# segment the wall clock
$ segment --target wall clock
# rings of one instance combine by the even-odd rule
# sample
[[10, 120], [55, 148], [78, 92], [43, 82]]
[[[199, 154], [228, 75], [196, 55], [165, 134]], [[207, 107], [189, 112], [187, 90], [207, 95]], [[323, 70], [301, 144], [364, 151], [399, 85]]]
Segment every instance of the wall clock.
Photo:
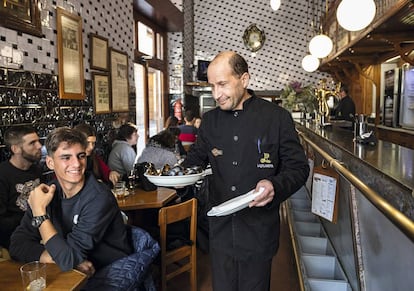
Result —
[[250, 24], [246, 29], [244, 32], [243, 37], [243, 41], [245, 45], [250, 51], [255, 52], [259, 50], [263, 45], [265, 41], [265, 35], [264, 31], [259, 28], [256, 24]]

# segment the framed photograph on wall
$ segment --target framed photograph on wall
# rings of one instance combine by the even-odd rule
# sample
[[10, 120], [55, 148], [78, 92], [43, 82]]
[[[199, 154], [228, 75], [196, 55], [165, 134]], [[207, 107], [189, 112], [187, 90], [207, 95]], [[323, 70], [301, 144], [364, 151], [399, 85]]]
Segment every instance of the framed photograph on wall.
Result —
[[81, 100], [85, 99], [84, 76], [83, 66], [82, 35], [82, 17], [70, 13], [61, 8], [57, 7], [57, 36], [58, 56], [59, 78], [59, 97], [62, 99], [74, 99]]
[[128, 58], [127, 54], [117, 50], [110, 48], [110, 62], [111, 92], [112, 112], [125, 112], [129, 111], [129, 85], [128, 78], [129, 80], [128, 69]]
[[90, 68], [96, 70], [108, 71], [108, 39], [102, 37], [95, 34], [91, 34], [89, 35], [90, 47]]
[[105, 73], [97, 72], [92, 72], [93, 84], [94, 106], [95, 114], [111, 113], [110, 94], [110, 83], [109, 74]]
[[2, 5], [0, 5], [0, 26], [8, 27], [8, 28], [40, 37], [42, 37], [41, 17], [40, 16], [39, 0], [27, 0], [13, 1], [7, 0], [9, 1], [2, 1]]

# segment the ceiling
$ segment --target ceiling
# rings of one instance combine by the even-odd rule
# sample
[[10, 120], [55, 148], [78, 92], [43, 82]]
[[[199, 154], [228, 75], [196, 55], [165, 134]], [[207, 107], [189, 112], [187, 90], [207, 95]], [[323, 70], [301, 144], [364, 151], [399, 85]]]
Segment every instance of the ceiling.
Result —
[[183, 31], [184, 25], [184, 18], [183, 14], [171, 1], [159, 0], [133, 0], [134, 12], [138, 13], [168, 32], [178, 32]]
[[385, 15], [381, 21], [377, 21], [375, 24], [371, 25], [372, 29], [368, 29], [360, 34], [356, 35], [354, 39], [347, 45], [333, 55], [323, 60], [319, 70], [331, 73], [344, 75], [349, 74], [349, 70], [359, 70], [367, 66], [375, 64], [379, 64], [391, 58], [399, 55], [404, 61], [414, 65], [414, 57], [412, 52], [414, 49], [414, 7], [413, 3], [409, 3], [397, 11], [390, 11], [391, 15]]

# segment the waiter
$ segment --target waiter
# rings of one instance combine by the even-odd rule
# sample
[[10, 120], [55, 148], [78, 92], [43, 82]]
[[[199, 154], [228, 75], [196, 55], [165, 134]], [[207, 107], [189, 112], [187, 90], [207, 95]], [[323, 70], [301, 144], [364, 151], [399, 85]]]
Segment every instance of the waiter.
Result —
[[211, 164], [213, 174], [212, 187], [208, 202], [210, 207], [246, 193], [253, 189], [265, 188], [263, 192], [246, 208], [230, 215], [209, 218], [210, 251], [212, 267], [213, 287], [214, 291], [264, 291], [270, 289], [271, 262], [278, 248], [279, 240], [279, 205], [300, 188], [308, 177], [309, 169], [305, 155], [300, 144], [290, 113], [281, 107], [257, 97], [252, 90], [247, 89], [250, 78], [246, 61], [238, 53], [227, 51], [218, 54], [209, 65], [207, 73], [209, 82], [212, 86], [212, 94], [219, 107], [205, 113], [194, 148], [189, 153], [182, 166], [202, 165]]

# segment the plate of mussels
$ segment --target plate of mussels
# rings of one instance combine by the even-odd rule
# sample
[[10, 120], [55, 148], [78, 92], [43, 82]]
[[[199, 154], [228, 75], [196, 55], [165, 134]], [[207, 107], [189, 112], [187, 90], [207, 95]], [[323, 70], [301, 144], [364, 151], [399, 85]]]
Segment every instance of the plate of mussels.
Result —
[[198, 166], [187, 168], [178, 165], [171, 167], [167, 164], [161, 169], [157, 170], [154, 166], [150, 165], [147, 169], [144, 175], [150, 182], [158, 186], [165, 187], [181, 187], [191, 185], [196, 182], [204, 176], [204, 173], [202, 167]]

